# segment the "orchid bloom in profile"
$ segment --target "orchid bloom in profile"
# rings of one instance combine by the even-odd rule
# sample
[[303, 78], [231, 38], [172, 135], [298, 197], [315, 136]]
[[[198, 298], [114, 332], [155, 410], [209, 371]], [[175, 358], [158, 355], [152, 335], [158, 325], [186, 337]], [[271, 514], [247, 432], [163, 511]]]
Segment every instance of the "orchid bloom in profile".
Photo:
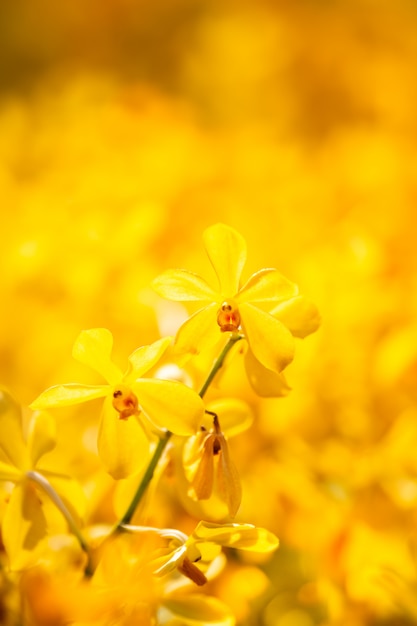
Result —
[[228, 443], [229, 438], [246, 430], [253, 423], [253, 415], [249, 407], [245, 402], [235, 399], [222, 398], [208, 403], [204, 421], [200, 427], [200, 431], [186, 440], [183, 446], [181, 464], [184, 477], [188, 484], [187, 494], [192, 500], [200, 502], [205, 501], [204, 511], [210, 510], [212, 519], [222, 519], [228, 514], [231, 518], [235, 517], [241, 503], [242, 491], [239, 475], [231, 456]]
[[38, 557], [37, 549], [39, 542], [48, 535], [48, 519], [47, 494], [62, 511], [71, 510], [71, 514], [78, 517], [83, 514], [85, 502], [84, 494], [78, 484], [70, 478], [64, 475], [48, 471], [42, 464], [43, 457], [56, 446], [55, 423], [51, 415], [44, 411], [37, 411], [32, 414], [24, 427], [21, 410], [12, 397], [5, 390], [0, 390], [0, 481], [6, 481], [14, 484], [7, 502], [2, 523], [2, 538], [9, 561], [12, 570], [21, 570], [33, 565]]
[[246, 259], [246, 243], [242, 236], [229, 226], [219, 223], [206, 229], [203, 235], [206, 251], [218, 279], [218, 289], [214, 289], [201, 277], [187, 270], [177, 269], [168, 270], [154, 280], [153, 287], [158, 294], [170, 300], [201, 302], [203, 306], [179, 328], [176, 338], [176, 346], [181, 352], [195, 354], [215, 344], [219, 338], [219, 333], [241, 334], [247, 341], [248, 347], [245, 358], [245, 365], [249, 380], [259, 395], [282, 395], [288, 388], [281, 373], [294, 357], [294, 336], [303, 337], [316, 330], [319, 324], [319, 317], [315, 306], [298, 294], [298, 287], [279, 273], [276, 269], [266, 268], [254, 273], [243, 285], [241, 278]]
[[77, 360], [97, 371], [108, 383], [104, 385], [65, 384], [53, 386], [42, 393], [30, 406], [35, 409], [47, 409], [56, 407], [73, 405], [97, 398], [105, 398], [101, 418], [98, 437], [98, 452], [107, 471], [115, 478], [124, 478], [140, 470], [149, 455], [149, 439], [148, 434], [150, 430], [169, 431], [180, 436], [190, 436], [197, 431], [204, 412], [203, 402], [196, 392], [179, 382], [143, 377], [157, 363], [171, 342], [171, 338], [163, 338], [148, 346], [141, 346], [130, 355], [128, 369], [124, 374], [111, 359], [113, 339], [109, 330], [101, 328], [82, 331], [74, 344], [73, 355]]
[[204, 585], [207, 581], [206, 573], [210, 565], [222, 552], [222, 547], [232, 548], [261, 553], [268, 553], [277, 549], [279, 545], [279, 540], [274, 534], [263, 528], [258, 528], [250, 524], [240, 524], [234, 523], [218, 524], [200, 521], [189, 537], [177, 532], [172, 538], [168, 548], [163, 556], [159, 556], [153, 561], [154, 573], [158, 576], [163, 576], [176, 570], [200, 586]]

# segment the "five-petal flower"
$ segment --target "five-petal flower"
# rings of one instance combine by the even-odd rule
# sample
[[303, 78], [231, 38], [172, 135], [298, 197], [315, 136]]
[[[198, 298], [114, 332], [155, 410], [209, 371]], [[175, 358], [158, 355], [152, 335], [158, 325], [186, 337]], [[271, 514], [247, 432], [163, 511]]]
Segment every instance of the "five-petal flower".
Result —
[[149, 433], [153, 430], [167, 430], [177, 435], [188, 436], [195, 433], [204, 414], [204, 406], [201, 399], [195, 391], [178, 382], [143, 377], [159, 360], [171, 342], [171, 338], [161, 339], [148, 346], [142, 346], [130, 355], [128, 368], [125, 374], [111, 361], [113, 338], [108, 329], [98, 328], [81, 332], [74, 345], [73, 356], [78, 360], [99, 372], [106, 380], [108, 384], [91, 386], [76, 384], [57, 385], [46, 390], [31, 404], [32, 408], [47, 408], [72, 405], [96, 398], [105, 397], [98, 437], [98, 451], [106, 469], [115, 479], [123, 478], [140, 470], [149, 455]]
[[[297, 285], [285, 278], [276, 269], [266, 268], [255, 273], [241, 286], [241, 274], [246, 261], [246, 244], [242, 236], [232, 228], [220, 223], [206, 229], [203, 236], [206, 250], [219, 282], [218, 290], [212, 289], [202, 277], [185, 270], [168, 270], [154, 280], [153, 286], [159, 295], [172, 300], [201, 302], [204, 306], [191, 316], [179, 329], [176, 339], [176, 346], [181, 352], [196, 353], [218, 342], [219, 332], [243, 333], [249, 345], [248, 356], [246, 363], [250, 381], [255, 387], [260, 378], [259, 369], [275, 383], [278, 396], [286, 385], [280, 374], [294, 357], [294, 342], [291, 327], [291, 307], [281, 311], [279, 305], [291, 301], [300, 302]], [[305, 335], [317, 328], [315, 307], [295, 306], [299, 333]], [[272, 395], [269, 390], [262, 395]], [[278, 307], [276, 314], [271, 312]]]

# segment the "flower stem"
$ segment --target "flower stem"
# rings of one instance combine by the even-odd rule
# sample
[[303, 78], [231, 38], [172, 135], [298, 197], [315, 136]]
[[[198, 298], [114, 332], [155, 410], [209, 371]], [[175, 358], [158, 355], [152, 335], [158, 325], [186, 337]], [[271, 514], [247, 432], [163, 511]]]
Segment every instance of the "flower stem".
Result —
[[204, 396], [214, 378], [217, 373], [222, 366], [227, 355], [235, 343], [236, 343], [244, 337], [240, 334], [234, 333], [230, 337], [219, 356], [215, 361], [211, 370], [208, 376], [199, 393], [200, 397]]
[[160, 439], [143, 477], [135, 494], [128, 508], [123, 516], [118, 523], [115, 530], [122, 530], [122, 526], [130, 523], [131, 519], [149, 484], [154, 474], [155, 469], [172, 434], [171, 432], [167, 431], [164, 437]]
[[61, 498], [46, 478], [38, 472], [34, 471], [28, 471], [26, 475], [27, 477], [41, 487], [55, 505], [60, 511], [67, 522], [71, 531], [77, 539], [81, 547], [86, 554], [88, 558], [87, 564], [85, 568], [85, 573], [87, 576], [91, 576], [93, 572], [91, 567], [89, 546], [86, 541], [76, 523], [71, 513]]
[[[125, 526], [129, 524], [153, 476], [158, 463], [171, 437], [172, 433], [168, 431], [159, 441], [152, 457], [135, 494], [124, 515], [117, 523], [112, 532], [123, 531]], [[206, 392], [218, 371], [222, 366], [227, 355], [230, 350], [236, 342], [243, 338], [241, 334], [233, 333], [227, 343], [218, 357], [215, 361], [211, 370], [204, 384], [199, 393], [201, 399]]]

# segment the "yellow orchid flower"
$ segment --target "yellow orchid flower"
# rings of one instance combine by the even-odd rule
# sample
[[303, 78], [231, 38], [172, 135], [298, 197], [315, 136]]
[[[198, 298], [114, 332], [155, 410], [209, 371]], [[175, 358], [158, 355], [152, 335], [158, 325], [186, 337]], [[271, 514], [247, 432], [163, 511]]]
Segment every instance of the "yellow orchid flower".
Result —
[[45, 490], [66, 518], [81, 515], [84, 504], [84, 496], [80, 487], [68, 477], [42, 469], [39, 463], [43, 456], [55, 447], [55, 423], [49, 413], [38, 411], [32, 415], [24, 432], [20, 407], [6, 391], [0, 390], [0, 480], [15, 483], [7, 504], [2, 522], [2, 537], [12, 570], [20, 570], [33, 564], [38, 557], [36, 550], [40, 541], [47, 535], [48, 523]]
[[[167, 554], [158, 557], [153, 561], [155, 575], [163, 576], [176, 570], [200, 586], [204, 585], [208, 580], [205, 573], [210, 565], [221, 553], [223, 547], [263, 553], [273, 552], [279, 545], [279, 539], [272, 533], [263, 528], [258, 528], [253, 525], [232, 523], [226, 524], [217, 524], [204, 521], [200, 521], [189, 538], [178, 531], [173, 531], [171, 537], [170, 550]], [[165, 531], [157, 531], [162, 537]], [[165, 536], [171, 536], [166, 532]], [[130, 530], [127, 525], [126, 530]]]
[[39, 409], [72, 405], [97, 398], [105, 398], [98, 435], [98, 452], [107, 471], [116, 479], [124, 478], [142, 469], [144, 461], [149, 457], [149, 429], [167, 430], [177, 435], [188, 436], [195, 433], [204, 414], [204, 405], [197, 393], [184, 385], [177, 382], [143, 377], [159, 360], [171, 342], [171, 338], [163, 338], [148, 346], [142, 346], [130, 355], [128, 369], [124, 375], [111, 359], [113, 339], [109, 330], [101, 328], [82, 331], [74, 344], [73, 355], [77, 360], [89, 366], [103, 376], [108, 384], [90, 386], [79, 384], [66, 384], [54, 386], [46, 390], [30, 406]]
[[[279, 273], [276, 269], [266, 268], [255, 273], [241, 286], [241, 274], [246, 261], [246, 244], [239, 232], [219, 222], [204, 231], [203, 237], [206, 250], [219, 282], [218, 290], [212, 289], [204, 279], [189, 271], [177, 269], [168, 270], [154, 280], [153, 286], [158, 294], [170, 300], [203, 302], [204, 306], [191, 316], [179, 329], [176, 339], [176, 345], [180, 351], [195, 354], [217, 342], [221, 333], [242, 333], [249, 345], [245, 364], [250, 382], [261, 395], [281, 395], [287, 387], [281, 373], [294, 357], [294, 344], [292, 328], [292, 318], [300, 336], [305, 336], [317, 328], [318, 317], [314, 305], [305, 306], [303, 297], [298, 296], [298, 287]], [[280, 305], [289, 302], [293, 305], [281, 310]], [[263, 376], [269, 376], [267, 384], [262, 388]]]
[[[239, 475], [230, 456], [227, 437], [243, 431], [249, 427], [252, 421], [252, 417], [249, 407], [242, 401], [231, 399], [223, 399], [209, 404], [205, 420], [198, 433], [189, 438], [184, 444], [182, 458], [186, 478], [189, 484], [188, 495], [196, 501], [210, 500], [213, 513], [218, 509], [216, 498], [226, 505], [229, 516], [234, 517], [239, 509], [242, 493]], [[224, 517], [223, 506], [221, 506], [221, 513], [217, 519]], [[221, 426], [219, 419], [221, 414]]]

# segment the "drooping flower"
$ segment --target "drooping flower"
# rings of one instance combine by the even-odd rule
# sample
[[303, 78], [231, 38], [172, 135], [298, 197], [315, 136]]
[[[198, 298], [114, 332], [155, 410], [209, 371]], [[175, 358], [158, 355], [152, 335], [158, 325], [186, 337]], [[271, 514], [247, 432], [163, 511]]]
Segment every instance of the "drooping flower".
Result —
[[[158, 294], [170, 300], [202, 302], [203, 306], [180, 327], [176, 337], [176, 346], [181, 352], [197, 353], [217, 342], [221, 333], [241, 333], [249, 344], [245, 363], [249, 379], [257, 391], [265, 395], [281, 395], [286, 385], [281, 373], [294, 358], [294, 336], [305, 336], [318, 328], [319, 320], [316, 308], [298, 295], [298, 287], [279, 273], [276, 269], [266, 268], [255, 273], [242, 285], [241, 278], [246, 259], [246, 244], [241, 234], [220, 222], [205, 230], [203, 237], [206, 250], [219, 282], [218, 290], [213, 289], [203, 278], [189, 271], [177, 269], [168, 270], [154, 280], [153, 285]], [[269, 376], [269, 380], [262, 391], [262, 376]], [[286, 303], [287, 307], [279, 308]]]
[[200, 586], [204, 585], [207, 581], [206, 573], [210, 565], [221, 553], [222, 547], [226, 547], [262, 553], [272, 552], [279, 547], [279, 541], [275, 535], [265, 529], [256, 527], [250, 524], [239, 524], [235, 523], [219, 524], [201, 521], [190, 536], [182, 538], [176, 535], [172, 539], [168, 551], [162, 556], [157, 557], [153, 562], [155, 575], [163, 576], [176, 570]]
[[124, 375], [111, 359], [113, 340], [111, 333], [106, 329], [98, 328], [81, 332], [74, 345], [73, 356], [99, 373], [108, 381], [106, 385], [63, 384], [52, 387], [43, 392], [32, 404], [32, 408], [47, 408], [72, 405], [97, 398], [105, 397], [98, 435], [98, 452], [108, 472], [115, 478], [123, 478], [141, 469], [149, 454], [149, 442], [148, 431], [153, 430], [167, 430], [182, 437], [194, 434], [204, 413], [204, 405], [197, 393], [179, 382], [148, 378], [143, 377], [159, 360], [171, 342], [170, 338], [161, 339], [148, 346], [142, 346], [130, 355], [128, 368]]
[[[207, 423], [202, 424], [199, 432], [191, 437], [184, 443], [182, 457], [186, 480], [189, 484], [188, 495], [196, 501], [211, 500], [213, 496], [225, 504], [229, 515], [234, 518], [239, 508], [242, 494], [239, 476], [230, 454], [227, 437], [242, 431], [249, 427], [252, 417], [249, 407], [241, 401], [229, 399], [222, 399], [208, 405], [212, 410], [206, 412]], [[214, 517], [217, 509], [216, 502], [211, 502], [211, 507]], [[222, 511], [217, 519], [224, 517], [223, 505]], [[218, 416], [221, 415], [221, 425]], [[211, 423], [207, 421], [210, 416]]]
[[0, 480], [15, 483], [8, 500], [2, 522], [2, 539], [8, 556], [11, 569], [20, 570], [33, 564], [38, 557], [36, 550], [41, 540], [47, 535], [48, 527], [47, 511], [45, 494], [40, 485], [48, 484], [66, 508], [70, 507], [72, 514], [82, 515], [84, 504], [84, 495], [80, 487], [68, 477], [45, 470], [40, 463], [43, 456], [55, 447], [55, 424], [51, 415], [44, 411], [36, 411], [30, 418], [25, 430], [23, 424], [21, 410], [12, 397], [5, 390], [0, 390]]

